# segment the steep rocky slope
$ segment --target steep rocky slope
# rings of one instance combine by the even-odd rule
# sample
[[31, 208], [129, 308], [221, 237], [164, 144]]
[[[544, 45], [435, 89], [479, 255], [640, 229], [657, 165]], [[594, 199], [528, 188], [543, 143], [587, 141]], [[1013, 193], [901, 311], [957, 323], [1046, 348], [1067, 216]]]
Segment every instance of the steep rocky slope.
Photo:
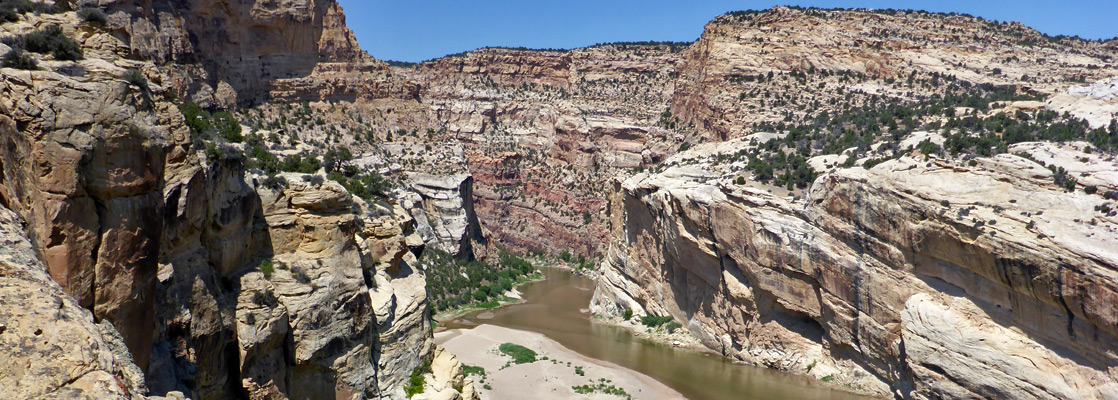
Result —
[[1019, 144], [1012, 149], [1038, 160], [1065, 165], [1098, 186], [1100, 193], [1069, 192], [1052, 182], [1052, 171], [1022, 156], [1004, 154], [970, 163], [948, 159], [904, 157], [869, 168], [837, 169], [818, 178], [805, 197], [777, 196], [760, 185], [734, 179], [740, 172], [717, 158], [750, 145], [745, 139], [703, 146], [671, 157], [672, 166], [657, 174], [644, 173], [616, 181], [610, 204], [611, 240], [592, 307], [598, 314], [617, 315], [624, 309], [656, 315], [672, 315], [711, 348], [724, 355], [757, 364], [824, 377], [858, 390], [909, 398], [1112, 398], [1118, 387], [1114, 299], [1118, 292], [1118, 226], [1113, 202], [1100, 194], [1118, 188], [1114, 156], [1082, 153], [1085, 145]]
[[[429, 361], [444, 366], [427, 380], [445, 398], [476, 397], [467, 381], [453, 373], [452, 355], [433, 351], [423, 273], [414, 269], [424, 241], [414, 234], [417, 222], [402, 208], [384, 198], [359, 199], [337, 183], [311, 173], [272, 177], [253, 174], [237, 147], [197, 131], [180, 106], [188, 98], [205, 104], [231, 106], [287, 96], [321, 98], [362, 90], [354, 84], [321, 78], [320, 71], [335, 67], [359, 69], [369, 80], [385, 74], [384, 64], [360, 54], [336, 3], [205, 2], [169, 3], [100, 2], [109, 15], [104, 26], [82, 23], [75, 11], [28, 13], [3, 26], [3, 52], [24, 44], [12, 37], [56, 25], [61, 41], [76, 40], [77, 60], [59, 59], [57, 54], [32, 55], [39, 68], [0, 70], [0, 205], [17, 213], [25, 223], [17, 226], [14, 215], [4, 217], [5, 235], [16, 245], [2, 275], [9, 284], [4, 300], [13, 308], [0, 324], [11, 343], [25, 343], [12, 357], [38, 363], [43, 370], [32, 374], [4, 372], [0, 391], [20, 398], [186, 396], [192, 398], [404, 398], [403, 386], [412, 372]], [[273, 93], [279, 76], [306, 81], [315, 90]], [[35, 311], [45, 305], [62, 311], [54, 317]], [[57, 327], [32, 328], [39, 322], [56, 321]]]

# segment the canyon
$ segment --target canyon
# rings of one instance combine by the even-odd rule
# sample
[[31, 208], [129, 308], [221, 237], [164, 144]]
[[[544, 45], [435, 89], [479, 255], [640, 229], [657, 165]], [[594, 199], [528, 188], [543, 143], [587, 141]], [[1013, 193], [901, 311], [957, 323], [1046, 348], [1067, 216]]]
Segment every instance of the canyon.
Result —
[[[426, 378], [420, 398], [473, 399], [482, 396], [454, 356], [434, 344], [422, 256], [434, 248], [464, 260], [494, 260], [499, 250], [554, 255], [565, 251], [597, 262], [600, 275], [590, 310], [605, 319], [626, 313], [672, 317], [707, 347], [725, 357], [822, 379], [846, 390], [893, 398], [1114, 398], [1118, 325], [1118, 178], [1115, 80], [1118, 42], [1047, 36], [1025, 26], [962, 15], [890, 10], [825, 10], [782, 7], [717, 16], [694, 43], [614, 43], [569, 50], [484, 48], [412, 65], [392, 66], [361, 51], [337, 2], [237, 0], [166, 1], [81, 0], [53, 3], [57, 12], [27, 13], [0, 25], [0, 37], [11, 38], [55, 25], [85, 53], [78, 61], [36, 54], [38, 69], [0, 69], [0, 239], [0, 347], [7, 349], [0, 387], [20, 398], [403, 398], [412, 375]], [[304, 157], [315, 160], [306, 172], [268, 166]], [[77, 11], [93, 7], [106, 14], [101, 25], [83, 20]], [[5, 39], [0, 54], [18, 45]]]

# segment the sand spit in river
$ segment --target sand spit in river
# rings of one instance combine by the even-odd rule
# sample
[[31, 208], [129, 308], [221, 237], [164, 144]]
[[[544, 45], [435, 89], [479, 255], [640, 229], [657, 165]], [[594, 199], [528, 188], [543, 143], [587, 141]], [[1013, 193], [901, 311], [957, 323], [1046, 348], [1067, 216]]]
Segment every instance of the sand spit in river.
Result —
[[[585, 385], [620, 388], [635, 399], [684, 399], [679, 393], [650, 377], [612, 363], [585, 357], [566, 348], [541, 334], [490, 325], [481, 325], [472, 329], [458, 329], [441, 332], [435, 335], [435, 340], [457, 356], [464, 365], [479, 366], [484, 368], [487, 374], [485, 378], [473, 376], [483, 399], [488, 400], [523, 399], [596, 399], [609, 400], [624, 399], [624, 395], [606, 394], [601, 389], [589, 394], [579, 394], [571, 387]], [[505, 342], [519, 344], [535, 351], [538, 355], [535, 363], [504, 366], [512, 359], [496, 350], [499, 345]], [[580, 367], [584, 375], [579, 375], [576, 367]], [[485, 389], [486, 383], [492, 389]]]

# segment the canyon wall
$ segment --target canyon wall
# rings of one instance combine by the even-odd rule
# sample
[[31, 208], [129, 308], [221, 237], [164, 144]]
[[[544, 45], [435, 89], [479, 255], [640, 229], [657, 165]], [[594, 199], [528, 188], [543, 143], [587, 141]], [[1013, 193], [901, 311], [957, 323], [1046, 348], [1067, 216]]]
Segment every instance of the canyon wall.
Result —
[[[1050, 95], [1065, 92], [1073, 82], [1092, 82], [1118, 74], [1114, 66], [1118, 55], [1105, 43], [1068, 38], [1050, 37], [1019, 23], [1001, 23], [967, 15], [931, 13], [921, 11], [797, 9], [776, 6], [770, 10], [727, 13], [706, 24], [702, 36], [682, 53], [671, 101], [671, 113], [682, 121], [693, 124], [702, 135], [716, 141], [745, 136], [757, 122], [778, 122], [788, 113], [810, 111], [781, 102], [791, 94], [793, 104], [807, 102], [811, 107], [831, 110], [851, 92], [862, 92], [902, 98], [941, 93], [945, 85], [912, 85], [907, 77], [935, 73], [976, 84], [1022, 87], [1029, 91]], [[772, 76], [793, 71], [816, 73], [847, 73], [874, 77], [868, 82], [826, 81], [822, 86], [815, 82], [808, 88], [771, 81]]]
[[1066, 93], [1072, 87], [1118, 75], [1116, 43], [1046, 36], [1019, 23], [1001, 23], [965, 15], [883, 10], [827, 10], [775, 7], [770, 10], [728, 13], [711, 21], [695, 43], [617, 43], [563, 51], [489, 48], [453, 55], [393, 71], [420, 85], [418, 99], [425, 109], [420, 120], [397, 119], [389, 128], [432, 129], [437, 140], [454, 139], [463, 142], [475, 184], [476, 207], [482, 223], [495, 238], [510, 249], [555, 252], [566, 250], [589, 255], [604, 251], [605, 194], [615, 173], [654, 167], [684, 146], [707, 141], [722, 141], [758, 132], [758, 126], [825, 112], [840, 113], [847, 107], [884, 106], [868, 99], [908, 101], [944, 94], [951, 83], [1008, 88], [1045, 97], [1043, 106], [1105, 125], [1116, 111], [1110, 103], [1089, 101]]
[[[2, 260], [6, 314], [0, 324], [1, 340], [21, 348], [10, 359], [37, 365], [35, 370], [2, 373], [0, 391], [22, 398], [132, 398], [157, 397], [207, 399], [242, 398], [403, 398], [407, 378], [427, 361], [455, 367], [452, 355], [436, 351], [431, 338], [424, 274], [414, 268], [424, 243], [415, 233], [416, 222], [402, 207], [385, 199], [362, 200], [319, 174], [298, 174], [270, 177], [249, 172], [241, 145], [207, 142], [190, 129], [178, 107], [182, 95], [210, 106], [231, 106], [270, 99], [277, 77], [313, 80], [313, 91], [293, 94], [319, 99], [338, 93], [315, 73], [337, 66], [384, 72], [385, 65], [360, 53], [335, 2], [84, 2], [107, 9], [109, 22], [103, 27], [83, 24], [74, 12], [27, 14], [4, 27], [4, 34], [22, 34], [52, 24], [80, 43], [85, 59], [70, 62], [37, 55], [39, 70], [2, 69], [0, 80], [0, 202], [5, 241], [14, 245]], [[428, 390], [446, 398], [477, 398], [470, 383], [459, 374], [428, 373]], [[333, 82], [351, 93], [361, 90], [342, 81]], [[138, 71], [143, 82], [124, 77]]]
[[[601, 251], [604, 239], [601, 213], [606, 205], [601, 194], [607, 191], [607, 182], [615, 172], [655, 164], [677, 147], [684, 137], [656, 123], [667, 108], [679, 47], [665, 44], [617, 44], [567, 51], [485, 49], [435, 60], [397, 72], [420, 84], [419, 99], [427, 114], [421, 129], [433, 129], [435, 140], [455, 140], [464, 146], [470, 173], [474, 179], [475, 208], [482, 226], [503, 246], [513, 250], [558, 253], [565, 250], [589, 256]], [[415, 126], [404, 121], [400, 126]]]
[[[1052, 183], [1052, 171], [1022, 156], [1004, 154], [967, 163], [931, 158], [904, 157], [869, 168], [837, 169], [818, 177], [805, 197], [779, 196], [758, 185], [737, 181], [734, 167], [716, 162], [719, 154], [731, 154], [748, 145], [744, 140], [707, 145], [673, 156], [666, 171], [616, 180], [610, 203], [610, 244], [592, 305], [595, 313], [615, 316], [629, 308], [637, 314], [671, 315], [709, 347], [725, 356], [768, 367], [813, 375], [861, 391], [900, 398], [1112, 398], [1118, 391], [1115, 354], [1118, 286], [1118, 220], [1102, 195], [1070, 192]], [[1118, 188], [1113, 157], [1080, 152], [1084, 145], [1022, 143], [1011, 149], [1049, 163], [1059, 162], [1103, 191]]]

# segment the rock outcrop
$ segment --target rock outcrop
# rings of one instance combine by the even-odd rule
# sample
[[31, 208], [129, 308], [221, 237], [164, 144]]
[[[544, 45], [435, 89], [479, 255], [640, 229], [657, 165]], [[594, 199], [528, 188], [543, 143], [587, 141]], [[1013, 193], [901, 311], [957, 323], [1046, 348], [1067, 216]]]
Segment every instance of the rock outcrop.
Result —
[[907, 97], [923, 93], [941, 93], [943, 86], [899, 85], [913, 74], [941, 74], [976, 84], [1025, 87], [1032, 91], [1052, 94], [1066, 91], [1076, 79], [1092, 81], [1118, 75], [1111, 60], [1117, 55], [1100, 42], [1048, 37], [1019, 23], [999, 23], [964, 15], [931, 13], [920, 11], [867, 10], [861, 9], [833, 10], [775, 7], [765, 11], [726, 13], [707, 24], [700, 39], [685, 51], [677, 68], [680, 74], [672, 94], [671, 113], [683, 121], [691, 123], [705, 136], [719, 141], [744, 136], [756, 122], [779, 121], [790, 109], [768, 99], [771, 94], [796, 92], [802, 87], [775, 84], [764, 77], [770, 73], [802, 72], [863, 75], [875, 78], [873, 82], [852, 84], [844, 79], [830, 79], [822, 85], [813, 82], [810, 98], [823, 105], [834, 104], [851, 90]]
[[428, 62], [398, 73], [422, 85], [418, 96], [427, 113], [421, 129], [433, 129], [435, 140], [455, 140], [463, 145], [474, 184], [475, 207], [481, 223], [492, 239], [513, 250], [558, 253], [564, 250], [588, 256], [599, 251], [604, 239], [600, 215], [606, 205], [600, 194], [607, 190], [607, 181], [618, 171], [651, 165], [676, 148], [683, 137], [657, 125], [661, 114], [667, 107], [680, 48], [673, 44], [616, 44], [566, 51], [484, 49]]
[[[717, 155], [735, 153], [744, 142], [705, 145], [672, 157], [673, 166], [658, 174], [640, 174], [616, 182], [610, 205], [611, 241], [591, 309], [612, 316], [627, 308], [642, 313], [674, 316], [707, 346], [726, 356], [765, 366], [825, 377], [863, 391], [902, 398], [1112, 398], [1118, 391], [1115, 355], [1118, 284], [1118, 220], [1102, 195], [1066, 191], [1053, 183], [1051, 171], [1026, 158], [1005, 154], [968, 163], [936, 159], [901, 158], [870, 168], [837, 169], [818, 178], [805, 198], [783, 197], [753, 186], [734, 182], [734, 167], [717, 163]], [[1010, 150], [1082, 170], [1103, 191], [1118, 189], [1113, 159], [1074, 150], [1084, 146], [1026, 143]]]
[[350, 100], [383, 96], [415, 96], [416, 86], [391, 77], [386, 64], [369, 56], [360, 49], [353, 34], [346, 25], [345, 13], [336, 1], [202, 0], [189, 2], [113, 0], [80, 0], [74, 2], [76, 7], [96, 6], [106, 10], [109, 19], [104, 32], [89, 31], [90, 40], [102, 49], [152, 61], [161, 66], [170, 86], [182, 97], [192, 99], [200, 104], [227, 108], [262, 103], [274, 98], [287, 101], [304, 100]]
[[64, 399], [123, 399], [142, 398], [145, 391], [144, 376], [132, 361], [124, 342], [113, 326], [106, 322], [96, 323], [90, 312], [65, 293], [46, 271], [25, 235], [22, 223], [14, 212], [0, 205], [0, 390], [7, 398]]
[[[412, 268], [423, 241], [414, 233], [415, 221], [397, 204], [356, 199], [339, 184], [314, 175], [291, 175], [281, 179], [247, 173], [241, 147], [205, 141], [186, 125], [174, 92], [212, 97], [207, 105], [228, 106], [261, 100], [277, 74], [296, 75], [333, 63], [356, 69], [362, 62], [385, 68], [358, 50], [335, 2], [296, 3], [240, 2], [138, 3], [109, 1], [96, 3], [110, 12], [105, 28], [81, 24], [75, 12], [30, 14], [3, 28], [4, 34], [24, 34], [43, 25], [56, 25], [82, 45], [86, 59], [70, 62], [37, 55], [42, 70], [26, 71], [4, 68], [0, 74], [0, 205], [27, 221], [21, 226], [5, 211], [2, 225], [14, 248], [0, 276], [9, 286], [3, 297], [14, 307], [0, 324], [0, 339], [21, 343], [8, 360], [22, 370], [0, 373], [5, 393], [20, 398], [62, 397], [123, 398], [164, 395], [170, 398], [404, 398], [402, 386], [411, 372], [433, 358], [424, 274]], [[315, 96], [328, 96], [329, 87], [315, 82]], [[122, 79], [133, 69], [143, 78]], [[216, 33], [217, 41], [198, 40]]]
[[424, 174], [408, 174], [409, 189], [400, 196], [401, 203], [417, 221], [417, 231], [428, 245], [464, 259], [483, 258], [485, 254], [486, 244], [477, 216], [473, 208], [473, 178], [466, 174], [443, 176], [436, 176]]

